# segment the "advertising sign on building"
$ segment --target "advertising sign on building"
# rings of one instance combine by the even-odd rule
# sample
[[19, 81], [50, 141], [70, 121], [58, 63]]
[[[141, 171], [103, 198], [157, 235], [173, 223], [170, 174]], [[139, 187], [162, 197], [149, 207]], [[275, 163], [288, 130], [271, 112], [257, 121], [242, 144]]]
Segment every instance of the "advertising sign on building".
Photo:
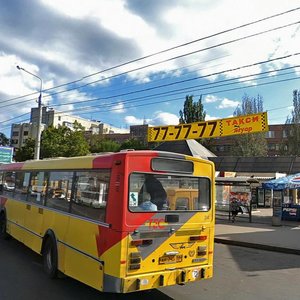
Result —
[[10, 163], [12, 162], [13, 152], [13, 148], [11, 147], [6, 147], [0, 146], [0, 163]]
[[148, 142], [173, 141], [191, 139], [209, 138], [227, 136], [245, 134], [259, 132], [264, 132], [269, 130], [268, 125], [267, 112], [254, 114], [208, 121], [204, 122], [196, 122], [188, 124], [181, 124], [174, 126], [166, 126], [148, 127]]

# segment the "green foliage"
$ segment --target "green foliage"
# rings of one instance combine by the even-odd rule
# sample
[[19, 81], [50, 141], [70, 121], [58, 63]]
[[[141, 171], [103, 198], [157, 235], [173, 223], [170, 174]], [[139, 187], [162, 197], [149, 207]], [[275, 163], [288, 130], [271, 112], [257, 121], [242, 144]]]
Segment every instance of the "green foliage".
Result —
[[263, 112], [263, 97], [258, 94], [256, 98], [255, 97], [251, 97], [246, 94], [244, 94], [241, 105], [240, 105], [236, 108], [234, 112], [234, 116], [246, 115], [251, 114], [255, 114], [261, 112]]
[[102, 135], [94, 135], [96, 134], [89, 136], [89, 147], [91, 153], [111, 152], [116, 152], [120, 150], [120, 144], [116, 142], [109, 139], [104, 138]]
[[34, 158], [35, 142], [35, 140], [30, 138], [28, 138], [24, 145], [24, 146], [20, 147], [22, 148], [16, 149], [15, 161], [19, 162], [32, 159]]
[[5, 135], [5, 134], [0, 132], [0, 146], [9, 146], [9, 140]]
[[87, 142], [84, 137], [84, 132], [75, 126], [73, 132], [69, 127], [61, 126], [55, 129], [52, 125], [42, 132], [41, 149], [41, 158], [58, 157], [62, 156], [65, 157], [83, 156], [89, 154], [89, 146]]
[[93, 149], [92, 153], [110, 152], [115, 152], [119, 151], [120, 147], [120, 145], [116, 142], [109, 139], [103, 139], [97, 143]]
[[143, 150], [148, 149], [141, 141], [135, 138], [130, 138], [121, 144], [120, 150], [125, 149], [126, 149]]
[[205, 121], [206, 113], [204, 110], [202, 102], [202, 97], [201, 95], [198, 101], [199, 102], [193, 102], [193, 96], [191, 95], [187, 95], [184, 104], [183, 112], [181, 109], [179, 112], [180, 117], [179, 122], [181, 124], [190, 123], [194, 122]]
[[[235, 156], [267, 156], [267, 142], [265, 138], [265, 132], [262, 133], [251, 133], [239, 135], [232, 137], [234, 142], [232, 147], [231, 154]], [[263, 100], [261, 96], [257, 94], [257, 97], [251, 97], [246, 94], [242, 97], [242, 102], [240, 106], [238, 106], [234, 112], [234, 116], [253, 114], [263, 112]]]
[[300, 91], [298, 90], [294, 90], [293, 93], [293, 109], [291, 113], [291, 116], [287, 118], [286, 122], [289, 126], [288, 125], [289, 130], [287, 130], [287, 144], [283, 152], [285, 152], [283, 154], [293, 155], [297, 156], [300, 155], [300, 146], [299, 148], [300, 140]]

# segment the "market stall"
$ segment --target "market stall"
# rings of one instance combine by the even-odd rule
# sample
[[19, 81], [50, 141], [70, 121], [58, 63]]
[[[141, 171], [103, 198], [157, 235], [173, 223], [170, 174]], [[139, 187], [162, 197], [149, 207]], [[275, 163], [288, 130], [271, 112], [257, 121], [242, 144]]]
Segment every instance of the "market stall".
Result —
[[298, 174], [291, 175], [268, 181], [262, 184], [263, 189], [273, 190], [273, 216], [279, 216], [279, 209], [280, 211], [280, 215], [281, 219], [285, 220], [296, 221], [300, 221], [300, 173], [296, 173]]

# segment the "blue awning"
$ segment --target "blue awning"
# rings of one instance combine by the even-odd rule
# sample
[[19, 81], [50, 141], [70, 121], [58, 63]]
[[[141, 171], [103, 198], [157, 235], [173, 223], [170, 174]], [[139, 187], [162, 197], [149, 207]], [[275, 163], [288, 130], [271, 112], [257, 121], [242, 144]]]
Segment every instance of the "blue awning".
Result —
[[279, 177], [281, 178], [271, 180], [264, 183], [262, 183], [262, 187], [265, 189], [282, 190], [285, 189], [300, 189], [300, 173], [296, 173], [298, 174], [291, 175], [284, 177]]

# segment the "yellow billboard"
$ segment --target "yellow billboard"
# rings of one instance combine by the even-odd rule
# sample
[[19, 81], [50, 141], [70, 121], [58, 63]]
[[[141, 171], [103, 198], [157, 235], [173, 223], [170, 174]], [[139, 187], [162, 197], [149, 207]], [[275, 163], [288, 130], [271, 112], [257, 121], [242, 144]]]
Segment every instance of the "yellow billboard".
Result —
[[267, 112], [234, 117], [202, 122], [198, 122], [187, 124], [183, 124], [166, 126], [148, 127], [148, 142], [152, 142], [171, 141], [191, 139], [210, 138], [227, 136], [269, 131], [268, 127]]

